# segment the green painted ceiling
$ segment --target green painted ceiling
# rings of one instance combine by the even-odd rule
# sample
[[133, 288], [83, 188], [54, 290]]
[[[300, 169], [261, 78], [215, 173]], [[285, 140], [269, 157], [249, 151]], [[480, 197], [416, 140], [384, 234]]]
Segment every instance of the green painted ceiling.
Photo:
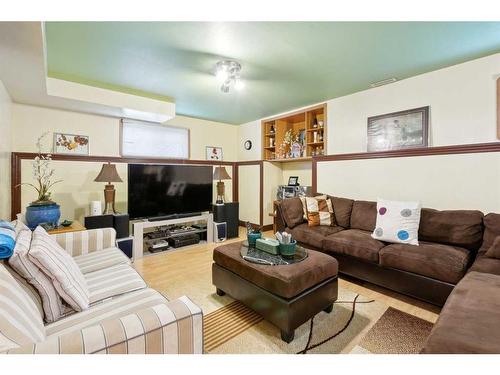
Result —
[[[370, 83], [391, 77], [401, 79], [495, 53], [500, 51], [500, 23], [476, 22], [248, 22], [241, 23], [178, 22], [47, 22], [46, 27], [48, 64], [49, 76], [159, 99], [175, 98], [178, 114], [237, 124], [366, 89]], [[243, 91], [220, 92], [212, 69], [219, 59], [234, 59], [242, 63], [242, 77], [247, 85]]]

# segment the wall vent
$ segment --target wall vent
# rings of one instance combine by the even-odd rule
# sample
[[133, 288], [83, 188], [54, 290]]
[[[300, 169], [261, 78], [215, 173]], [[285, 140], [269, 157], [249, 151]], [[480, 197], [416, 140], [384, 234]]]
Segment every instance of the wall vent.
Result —
[[385, 79], [380, 81], [374, 82], [370, 84], [370, 87], [373, 88], [381, 86], [388, 84], [393, 83], [397, 81], [397, 78], [392, 77], [392, 78]]

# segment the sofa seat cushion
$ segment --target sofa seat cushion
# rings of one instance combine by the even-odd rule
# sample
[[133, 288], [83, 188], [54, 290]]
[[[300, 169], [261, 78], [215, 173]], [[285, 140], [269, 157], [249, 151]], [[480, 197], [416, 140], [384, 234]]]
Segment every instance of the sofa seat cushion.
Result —
[[146, 288], [147, 286], [141, 276], [130, 266], [126, 264], [122, 264], [116, 266], [85, 274], [84, 276], [88, 286], [90, 294], [90, 303], [93, 304], [100, 302], [104, 300], [137, 290]]
[[410, 272], [425, 276], [449, 283], [455, 284], [464, 276], [470, 257], [470, 252], [462, 248], [421, 241], [419, 246], [403, 244], [392, 244], [383, 248], [380, 252], [380, 265]]
[[337, 276], [338, 270], [338, 262], [332, 257], [317, 251], [308, 250], [308, 257], [302, 261], [293, 265], [281, 265], [273, 266], [257, 264], [249, 262], [243, 259], [240, 253], [241, 245], [240, 241], [215, 248], [213, 254], [213, 260], [217, 265], [230, 271], [265, 290], [278, 296], [285, 298], [292, 298], [326, 280]]
[[473, 271], [492, 274], [500, 275], [500, 259], [488, 257], [483, 253], [480, 253], [477, 257], [468, 272], [473, 272]]
[[78, 256], [73, 258], [83, 274], [85, 274], [101, 270], [107, 268], [122, 264], [130, 264], [130, 259], [119, 249], [114, 247], [101, 250]]
[[379, 252], [386, 244], [371, 237], [371, 232], [357, 229], [349, 229], [330, 235], [323, 240], [323, 251], [330, 253], [337, 253], [351, 256], [371, 262], [378, 263], [379, 257]]
[[47, 336], [61, 335], [69, 332], [78, 330], [95, 325], [104, 320], [122, 317], [140, 310], [144, 308], [151, 307], [167, 301], [167, 299], [158, 292], [150, 288], [146, 288], [138, 291], [132, 292], [92, 306], [88, 309], [84, 311], [70, 315], [46, 326], [46, 330]]
[[309, 226], [308, 223], [304, 223], [297, 226], [292, 229], [287, 228], [286, 231], [292, 234], [293, 238], [299, 242], [303, 244], [311, 246], [317, 249], [322, 249], [322, 245], [324, 238], [332, 234], [337, 233], [343, 230], [343, 228], [338, 226]]
[[477, 353], [500, 353], [500, 326], [498, 322], [498, 316], [500, 309], [500, 276], [476, 272], [470, 272], [462, 279], [454, 289], [448, 299], [424, 346], [423, 353], [447, 353], [454, 354]]

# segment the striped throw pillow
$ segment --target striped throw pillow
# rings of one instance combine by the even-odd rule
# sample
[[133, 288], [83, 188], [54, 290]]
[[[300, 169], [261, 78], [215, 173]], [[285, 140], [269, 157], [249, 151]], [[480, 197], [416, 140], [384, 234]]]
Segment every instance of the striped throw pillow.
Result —
[[82, 273], [73, 258], [40, 226], [35, 229], [30, 249], [28, 254], [30, 258], [45, 274], [51, 278], [56, 289], [60, 296], [76, 311], [81, 311], [88, 308], [90, 295], [86, 282]]
[[327, 226], [335, 226], [336, 224], [333, 208], [330, 198], [324, 199], [321, 195], [321, 197], [306, 197], [305, 199], [308, 224], [308, 226], [318, 226], [322, 225]]
[[19, 232], [13, 254], [9, 261], [9, 265], [20, 275], [36, 288], [42, 300], [44, 313], [46, 322], [52, 322], [56, 321], [63, 316], [63, 308], [62, 301], [51, 280], [28, 256], [28, 252], [30, 248], [32, 237], [32, 232], [28, 229]]
[[42, 318], [35, 304], [7, 270], [3, 264], [0, 264], [0, 353], [1, 353], [13, 348], [17, 348], [23, 345], [38, 342], [45, 340], [45, 328], [43, 324]]

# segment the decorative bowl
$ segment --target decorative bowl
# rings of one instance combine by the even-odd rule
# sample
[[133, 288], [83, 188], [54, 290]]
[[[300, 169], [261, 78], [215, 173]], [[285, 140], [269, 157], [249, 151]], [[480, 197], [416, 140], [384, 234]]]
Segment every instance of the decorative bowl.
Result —
[[74, 222], [70, 220], [65, 220], [59, 224], [63, 226], [63, 227], [67, 227], [71, 225]]
[[254, 233], [249, 233], [247, 234], [248, 244], [251, 247], [255, 247], [256, 245], [256, 240], [260, 238], [261, 238], [262, 234], [261, 232], [252, 232]]
[[279, 250], [280, 254], [284, 257], [288, 257], [289, 258], [294, 256], [295, 254], [297, 243], [297, 241], [295, 240], [289, 244], [285, 244], [281, 243], [279, 245]]

